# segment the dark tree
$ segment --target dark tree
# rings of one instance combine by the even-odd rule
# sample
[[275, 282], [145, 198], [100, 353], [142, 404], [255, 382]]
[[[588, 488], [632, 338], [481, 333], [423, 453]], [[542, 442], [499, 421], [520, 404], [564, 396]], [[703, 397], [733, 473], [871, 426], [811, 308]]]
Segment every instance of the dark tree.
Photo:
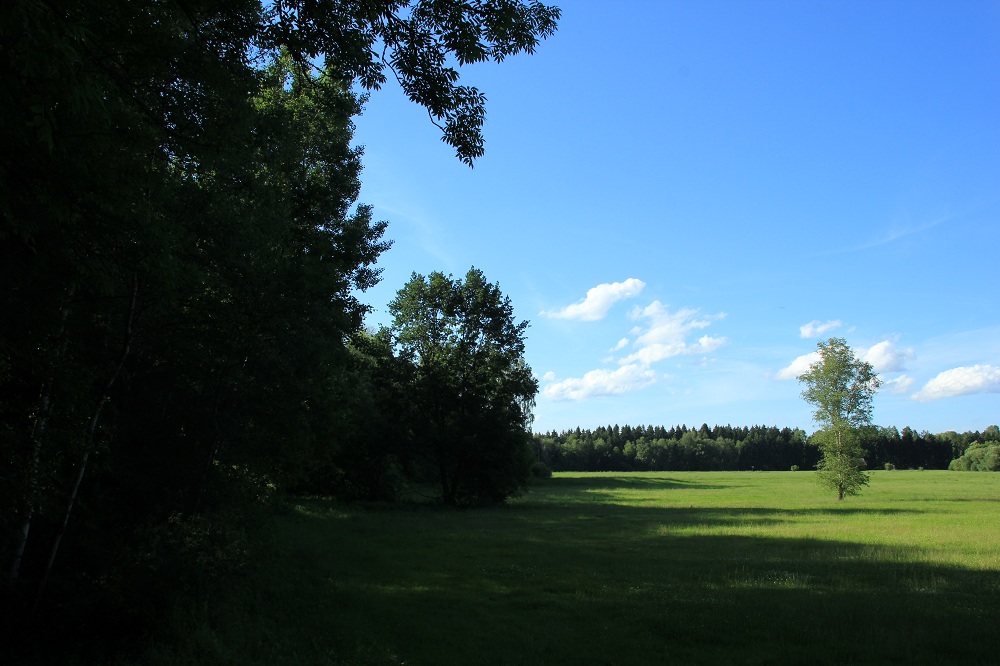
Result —
[[390, 305], [395, 339], [402, 355], [417, 367], [412, 396], [418, 411], [413, 427], [416, 448], [434, 468], [443, 501], [449, 504], [500, 502], [524, 489], [533, 457], [527, 428], [531, 417], [524, 409], [537, 392], [537, 383], [524, 360], [524, 335], [528, 322], [515, 323], [512, 305], [497, 285], [488, 283], [481, 271], [471, 268], [462, 281], [437, 272], [426, 277], [414, 274]]
[[452, 66], [491, 61], [499, 62], [520, 52], [533, 53], [541, 40], [554, 34], [561, 10], [535, 1], [507, 0], [276, 0], [264, 14], [263, 46], [272, 49], [284, 48], [305, 68], [323, 57], [325, 69], [372, 90], [385, 83], [387, 68], [411, 101], [425, 107], [432, 121], [442, 130], [442, 139], [455, 149], [458, 157], [469, 165], [485, 151], [481, 129], [485, 118], [485, 97], [477, 88], [459, 84], [459, 72]]
[[353, 87], [377, 88], [392, 71], [409, 97], [426, 108], [462, 160], [470, 162], [482, 152], [483, 95], [460, 84], [454, 66], [528, 52], [555, 29], [558, 9], [512, 0], [183, 1], [10, 0], [0, 4], [0, 364], [0, 552], [4, 567], [5, 608], [22, 618], [38, 605], [47, 583], [61, 613], [114, 618], [89, 607], [99, 580], [112, 609], [147, 603], [152, 596], [125, 580], [157, 576], [167, 593], [178, 576], [164, 553], [175, 545], [173, 563], [195, 568], [221, 550], [211, 540], [240, 530], [236, 509], [258, 503], [273, 490], [298, 481], [340, 441], [352, 360], [346, 342], [359, 330], [365, 309], [356, 295], [376, 282], [385, 224], [372, 221], [369, 208], [357, 205], [361, 152], [352, 146], [352, 118], [361, 108]]

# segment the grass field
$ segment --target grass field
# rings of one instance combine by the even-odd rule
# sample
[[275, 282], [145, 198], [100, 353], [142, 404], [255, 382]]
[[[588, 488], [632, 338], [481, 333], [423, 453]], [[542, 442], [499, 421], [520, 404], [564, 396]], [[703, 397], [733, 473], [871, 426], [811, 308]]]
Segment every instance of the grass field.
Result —
[[432, 507], [375, 507], [314, 500], [293, 502], [278, 520], [275, 561], [262, 564], [246, 586], [203, 607], [178, 611], [176, 623], [185, 640], [160, 645], [142, 657], [142, 663], [371, 664], [847, 664], [851, 663], [954, 664], [1000, 663], [1000, 474], [917, 471], [878, 472], [862, 495], [839, 502], [806, 472], [598, 474], [560, 474], [504, 508], [459, 511]]

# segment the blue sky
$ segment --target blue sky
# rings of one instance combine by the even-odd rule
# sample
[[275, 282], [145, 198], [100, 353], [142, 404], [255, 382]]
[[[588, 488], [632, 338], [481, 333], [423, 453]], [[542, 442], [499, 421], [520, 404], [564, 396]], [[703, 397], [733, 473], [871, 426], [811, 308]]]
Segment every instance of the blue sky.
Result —
[[386, 305], [414, 271], [463, 274], [475, 264], [512, 299], [518, 321], [528, 319], [527, 359], [541, 382], [534, 421], [536, 431], [617, 424], [813, 426], [795, 378], [821, 339], [843, 336], [861, 357], [872, 362], [886, 384], [875, 399], [875, 423], [933, 431], [980, 429], [1000, 421], [1000, 275], [1000, 2], [566, 1], [558, 32], [533, 54], [463, 69], [463, 79], [487, 94], [486, 153], [471, 170], [458, 161], [423, 112], [390, 86], [373, 94], [357, 124], [356, 141], [365, 147], [362, 202], [374, 205], [376, 219], [388, 219], [393, 248], [382, 256], [383, 282], [361, 298], [372, 306], [369, 325], [387, 323]]

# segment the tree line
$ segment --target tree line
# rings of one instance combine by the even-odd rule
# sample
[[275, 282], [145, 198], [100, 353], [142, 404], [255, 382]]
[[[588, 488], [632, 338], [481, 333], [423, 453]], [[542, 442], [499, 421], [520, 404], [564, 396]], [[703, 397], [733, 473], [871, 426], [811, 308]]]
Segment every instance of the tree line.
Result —
[[[799, 428], [756, 425], [751, 427], [702, 425], [694, 430], [685, 426], [616, 426], [536, 433], [533, 440], [537, 458], [555, 471], [690, 471], [767, 470], [814, 469], [820, 459], [819, 441]], [[859, 429], [859, 440], [867, 469], [884, 469], [886, 465], [899, 469], [948, 469], [952, 461], [961, 458], [971, 446], [1000, 442], [1000, 432], [995, 425], [982, 431], [930, 433], [904, 428], [874, 426]]]

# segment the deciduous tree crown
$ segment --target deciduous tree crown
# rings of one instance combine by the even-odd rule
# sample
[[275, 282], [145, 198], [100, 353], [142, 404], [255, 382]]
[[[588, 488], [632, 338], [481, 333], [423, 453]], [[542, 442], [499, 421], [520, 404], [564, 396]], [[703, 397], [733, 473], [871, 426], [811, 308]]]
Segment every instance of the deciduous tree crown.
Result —
[[873, 398], [881, 383], [871, 364], [857, 358], [843, 338], [831, 338], [818, 344], [817, 350], [821, 358], [797, 379], [805, 386], [801, 396], [815, 408], [813, 413], [814, 419], [821, 427], [818, 438], [823, 456], [818, 466], [821, 480], [838, 492], [838, 499], [858, 493], [870, 481], [862, 469], [864, 465], [863, 455], [857, 436], [858, 429], [871, 425]]

